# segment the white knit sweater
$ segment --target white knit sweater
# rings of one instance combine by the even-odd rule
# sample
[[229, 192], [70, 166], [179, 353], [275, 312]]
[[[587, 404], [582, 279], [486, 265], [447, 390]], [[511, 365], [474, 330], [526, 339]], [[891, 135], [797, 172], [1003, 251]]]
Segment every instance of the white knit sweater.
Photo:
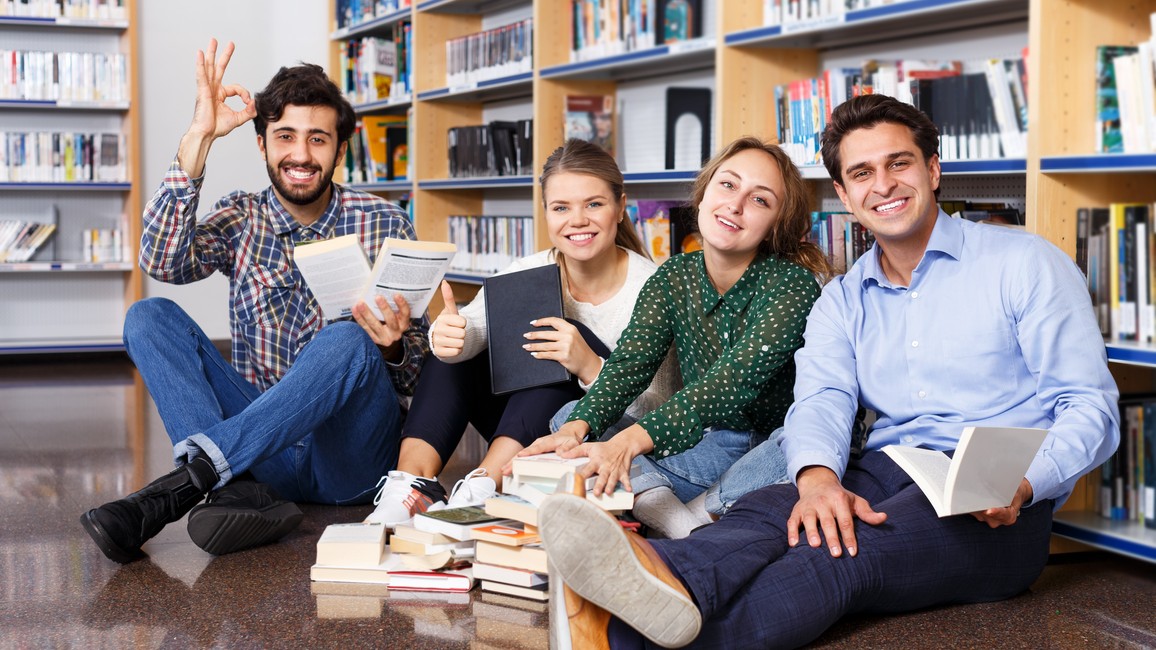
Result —
[[[630, 320], [637, 297], [645, 282], [657, 268], [653, 262], [638, 254], [628, 250], [628, 264], [625, 282], [616, 294], [598, 305], [578, 301], [573, 298], [563, 282], [563, 309], [566, 317], [583, 323], [613, 352], [620, 337]], [[466, 320], [464, 348], [461, 354], [447, 358], [437, 357], [450, 364], [468, 360], [487, 349], [488, 333], [483, 289], [479, 291], [475, 298], [458, 312]], [[639, 417], [662, 403], [679, 388], [680, 383], [673, 351], [660, 368], [648, 390], [634, 402], [627, 412], [630, 416]], [[553, 250], [545, 250], [517, 260], [500, 273], [504, 274], [555, 263]], [[431, 339], [440, 323], [441, 316], [430, 326]], [[589, 387], [580, 383], [585, 390]]]

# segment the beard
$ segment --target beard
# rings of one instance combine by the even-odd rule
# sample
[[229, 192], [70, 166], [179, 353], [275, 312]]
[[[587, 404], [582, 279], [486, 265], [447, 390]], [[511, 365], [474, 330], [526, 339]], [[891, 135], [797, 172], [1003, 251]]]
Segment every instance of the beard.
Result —
[[311, 205], [323, 196], [330, 186], [336, 169], [336, 158], [328, 170], [316, 165], [296, 165], [310, 170], [320, 172], [319, 182], [313, 186], [299, 186], [286, 184], [280, 175], [279, 168], [273, 166], [266, 157], [267, 172], [272, 184], [280, 196], [285, 200], [295, 205], [304, 206]]

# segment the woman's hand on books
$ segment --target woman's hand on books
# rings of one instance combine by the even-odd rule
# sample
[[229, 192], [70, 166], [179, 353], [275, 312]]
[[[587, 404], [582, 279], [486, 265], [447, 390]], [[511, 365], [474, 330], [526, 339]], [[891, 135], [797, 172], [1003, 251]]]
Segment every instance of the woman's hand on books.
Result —
[[410, 325], [410, 307], [401, 295], [395, 293], [394, 302], [399, 308], [395, 311], [385, 297], [379, 295], [375, 297], [376, 304], [385, 319], [379, 321], [370, 308], [363, 301], [356, 304], [353, 309], [354, 319], [370, 337], [376, 345], [383, 349], [383, 353], [386, 359], [395, 362], [400, 361], [401, 346], [399, 342]]
[[[589, 431], [589, 425], [580, 419], [564, 423], [555, 433], [541, 437], [536, 440], [517, 454], [517, 456], [528, 456], [552, 452], [562, 453], [573, 449], [581, 445]], [[506, 463], [502, 470], [503, 475], [511, 473], [512, 468], [511, 463]]]
[[547, 317], [532, 321], [531, 325], [538, 327], [548, 327], [552, 330], [537, 330], [525, 333], [524, 337], [533, 342], [522, 345], [534, 358], [556, 361], [577, 377], [585, 385], [591, 384], [597, 376], [601, 368], [601, 358], [589, 347], [576, 327], [563, 318]]
[[565, 452], [559, 450], [558, 455], [565, 458], [587, 456], [590, 460], [577, 471], [584, 478], [597, 477], [591, 492], [596, 496], [613, 493], [620, 481], [626, 491], [633, 491], [630, 481], [630, 469], [635, 457], [653, 450], [653, 442], [648, 433], [641, 425], [634, 424], [615, 435], [606, 442], [595, 442], [585, 443]]
[[460, 355], [464, 347], [466, 328], [466, 319], [458, 313], [457, 304], [450, 284], [443, 280], [441, 287], [444, 309], [434, 322], [430, 329], [430, 343], [433, 354], [440, 359], [446, 359]]

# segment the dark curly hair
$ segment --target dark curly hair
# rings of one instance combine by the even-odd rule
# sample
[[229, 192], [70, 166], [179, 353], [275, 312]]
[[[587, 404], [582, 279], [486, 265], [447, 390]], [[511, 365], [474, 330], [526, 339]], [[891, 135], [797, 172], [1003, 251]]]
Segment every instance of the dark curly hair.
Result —
[[333, 108], [337, 114], [337, 142], [347, 142], [353, 133], [356, 118], [352, 107], [339, 88], [329, 78], [321, 67], [315, 64], [304, 63], [293, 67], [281, 67], [264, 89], [255, 95], [256, 116], [253, 121], [257, 136], [265, 137], [268, 123], [280, 119], [287, 105], [304, 106], [325, 106]]

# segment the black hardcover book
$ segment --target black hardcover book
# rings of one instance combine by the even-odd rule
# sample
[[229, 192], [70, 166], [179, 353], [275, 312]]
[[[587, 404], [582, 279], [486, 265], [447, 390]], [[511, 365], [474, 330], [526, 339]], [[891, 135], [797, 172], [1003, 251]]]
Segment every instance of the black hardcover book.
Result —
[[667, 87], [666, 92], [666, 122], [665, 169], [697, 169], [706, 161], [710, 154], [711, 114], [711, 89], [705, 88]]
[[565, 382], [571, 379], [569, 371], [557, 361], [535, 359], [522, 346], [528, 342], [522, 334], [536, 329], [546, 330], [551, 328], [533, 328], [530, 321], [547, 317], [563, 317], [560, 269], [555, 263], [544, 266], [487, 278], [484, 282], [484, 296], [488, 326], [488, 340], [492, 393], [497, 395], [533, 387]]

